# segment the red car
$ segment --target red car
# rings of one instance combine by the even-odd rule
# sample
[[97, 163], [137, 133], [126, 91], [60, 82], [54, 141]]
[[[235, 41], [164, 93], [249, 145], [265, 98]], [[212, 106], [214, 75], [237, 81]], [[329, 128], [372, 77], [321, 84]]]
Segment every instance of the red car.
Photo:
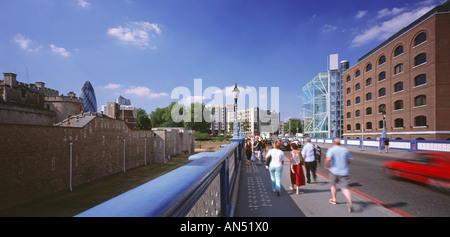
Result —
[[384, 162], [382, 168], [384, 173], [390, 176], [399, 177], [408, 179], [428, 184], [438, 188], [450, 191], [450, 153], [448, 152], [437, 153], [433, 152], [415, 152], [413, 153], [409, 153], [404, 157], [397, 160]]

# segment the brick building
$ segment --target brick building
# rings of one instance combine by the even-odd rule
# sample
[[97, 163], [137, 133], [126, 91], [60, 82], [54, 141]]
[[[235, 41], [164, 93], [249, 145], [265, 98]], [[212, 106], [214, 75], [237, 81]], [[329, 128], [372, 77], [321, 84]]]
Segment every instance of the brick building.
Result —
[[361, 138], [363, 134], [365, 139], [380, 137], [383, 126], [383, 113], [385, 117], [387, 137], [391, 139], [416, 140], [450, 140], [450, 13], [450, 2], [448, 1], [436, 7], [392, 36], [387, 40], [359, 59], [358, 63], [345, 72], [343, 77], [344, 109], [344, 138]]

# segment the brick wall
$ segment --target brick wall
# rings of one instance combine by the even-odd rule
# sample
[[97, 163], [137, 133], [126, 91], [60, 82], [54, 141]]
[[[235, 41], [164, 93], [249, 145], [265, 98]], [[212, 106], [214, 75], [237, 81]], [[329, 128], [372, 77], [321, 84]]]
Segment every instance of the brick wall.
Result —
[[[69, 190], [70, 186], [74, 187], [107, 176], [125, 171], [145, 164], [160, 163], [165, 163], [168, 157], [160, 150], [166, 140], [159, 138], [156, 133], [148, 130], [144, 131], [130, 130], [123, 121], [106, 118], [93, 117], [82, 127], [64, 127], [0, 124], [0, 209], [6, 208], [60, 191]], [[72, 146], [72, 177], [70, 177], [70, 150]]]

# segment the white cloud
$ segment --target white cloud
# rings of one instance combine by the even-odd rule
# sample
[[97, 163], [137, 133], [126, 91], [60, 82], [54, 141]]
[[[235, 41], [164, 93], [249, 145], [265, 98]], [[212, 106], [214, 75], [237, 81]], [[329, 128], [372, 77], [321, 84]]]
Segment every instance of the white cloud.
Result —
[[151, 99], [154, 98], [158, 98], [166, 96], [170, 96], [166, 93], [156, 93], [152, 92], [149, 88], [142, 86], [134, 87], [136, 86], [131, 86], [124, 92], [127, 94], [132, 94], [141, 97], [147, 97]]
[[82, 7], [83, 8], [89, 8], [90, 4], [91, 3], [86, 2], [88, 1], [82, 0], [78, 0], [78, 5]]
[[351, 43], [351, 47], [358, 47], [369, 42], [373, 40], [378, 40], [380, 41], [385, 40], [391, 36], [404, 27], [411, 23], [418, 18], [423, 15], [434, 7], [434, 5], [422, 6], [409, 10], [405, 8], [382, 9], [378, 13], [378, 19], [385, 18], [390, 18], [380, 22], [376, 23], [375, 25], [367, 29], [362, 32], [356, 34]]
[[17, 34], [14, 38], [13, 36], [13, 42], [14, 42], [20, 46], [21, 48], [30, 52], [37, 52], [44, 47], [40, 45], [36, 42], [28, 38], [27, 38], [21, 34]]
[[364, 17], [368, 12], [367, 10], [362, 10], [358, 11], [355, 17], [356, 19], [360, 19]]
[[116, 84], [110, 83], [102, 88], [107, 89], [118, 89], [120, 86], [120, 84]]
[[109, 28], [107, 34], [116, 37], [120, 41], [124, 43], [144, 48], [156, 49], [156, 46], [150, 46], [150, 37], [155, 37], [161, 34], [161, 30], [157, 23], [152, 23], [141, 21], [143, 22], [134, 22], [128, 23], [126, 27], [119, 26], [115, 28]]
[[51, 44], [50, 47], [53, 53], [60, 55], [64, 57], [70, 57], [71, 54], [64, 48], [58, 47], [53, 44]]
[[326, 24], [322, 26], [322, 32], [325, 33], [333, 31], [338, 29], [337, 27], [329, 24]]

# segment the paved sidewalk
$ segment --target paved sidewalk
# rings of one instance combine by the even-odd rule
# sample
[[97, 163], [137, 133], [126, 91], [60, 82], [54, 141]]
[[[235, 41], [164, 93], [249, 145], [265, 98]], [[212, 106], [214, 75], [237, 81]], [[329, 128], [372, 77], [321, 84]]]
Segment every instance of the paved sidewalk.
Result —
[[278, 196], [272, 192], [271, 187], [270, 175], [264, 165], [258, 166], [253, 163], [249, 165], [243, 164], [241, 171], [239, 193], [238, 201], [236, 206], [235, 217], [398, 217], [401, 216], [358, 193], [352, 192], [352, 199], [354, 212], [349, 213], [345, 198], [340, 189], [338, 189], [336, 206], [327, 202], [331, 197], [330, 185], [327, 174], [319, 173], [317, 183], [308, 184], [301, 186], [299, 195], [290, 189], [289, 165], [289, 161], [284, 163], [281, 182], [282, 186], [281, 196]]

